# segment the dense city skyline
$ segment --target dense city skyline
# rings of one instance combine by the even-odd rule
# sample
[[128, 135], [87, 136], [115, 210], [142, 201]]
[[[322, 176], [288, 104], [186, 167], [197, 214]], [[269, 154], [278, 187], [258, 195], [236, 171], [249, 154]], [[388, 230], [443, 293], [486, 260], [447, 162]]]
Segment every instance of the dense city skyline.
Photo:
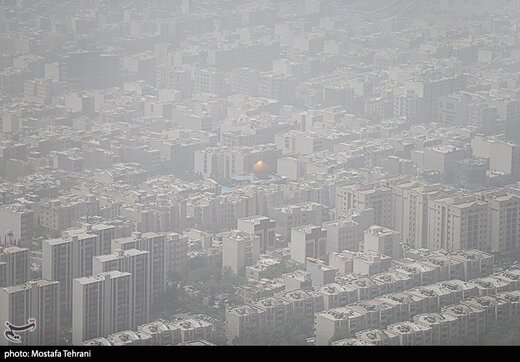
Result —
[[234, 345], [366, 346], [520, 345], [520, 0], [481, 1], [373, 0], [63, 0], [0, 0], [0, 325], [5, 327], [0, 346], [195, 346]]

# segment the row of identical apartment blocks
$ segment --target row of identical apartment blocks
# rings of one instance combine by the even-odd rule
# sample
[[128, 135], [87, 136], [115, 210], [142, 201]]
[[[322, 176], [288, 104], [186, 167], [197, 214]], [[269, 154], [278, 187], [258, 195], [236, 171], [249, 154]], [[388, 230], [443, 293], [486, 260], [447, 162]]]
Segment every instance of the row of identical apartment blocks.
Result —
[[[292, 290], [309, 295], [319, 295], [312, 298], [312, 309], [309, 304], [308, 310], [314, 309], [317, 317], [323, 311], [373, 299], [391, 293], [400, 293], [415, 288], [416, 299], [424, 300], [430, 298], [430, 304], [447, 303], [456, 295], [457, 300], [473, 295], [487, 295], [517, 287], [520, 279], [520, 273], [516, 271], [500, 273], [490, 277], [493, 270], [493, 256], [488, 254], [476, 251], [461, 251], [452, 259], [459, 262], [449, 262], [449, 256], [436, 252], [431, 252], [421, 260], [406, 259], [395, 263], [389, 271], [369, 276], [365, 276], [353, 274], [336, 276], [335, 282], [304, 290]], [[280, 299], [280, 293], [275, 292], [274, 296], [262, 299], [228, 310], [226, 315], [228, 339], [229, 344], [236, 338], [240, 338], [253, 333], [260, 333], [267, 328], [282, 328], [290, 319], [290, 314], [285, 314], [285, 302]], [[426, 250], [412, 250], [411, 256], [419, 257], [420, 252], [426, 253]], [[419, 309], [412, 312], [412, 316], [429, 310]], [[423, 287], [440, 282], [442, 286]], [[278, 319], [271, 319], [270, 315], [278, 316]], [[262, 301], [268, 301], [269, 309]], [[279, 311], [275, 313], [267, 311], [274, 309]], [[472, 280], [467, 283], [461, 280]], [[443, 257], [447, 260], [442, 263]]]
[[[312, 258], [306, 258], [306, 270], [298, 270], [284, 275], [283, 282], [285, 289], [303, 289], [322, 286], [326, 289], [321, 290], [324, 296], [328, 295], [331, 287], [340, 285], [347, 294], [352, 296], [348, 300], [356, 301], [370, 298], [391, 292], [404, 290], [441, 281], [457, 279], [466, 281], [491, 274], [493, 270], [494, 256], [475, 250], [460, 251], [452, 253], [444, 251], [431, 251], [424, 249], [405, 249], [405, 259], [393, 259], [371, 250], [363, 252], [353, 252], [345, 251], [331, 254], [327, 266], [323, 261]], [[325, 299], [326, 308], [330, 308], [332, 303]]]
[[174, 321], [158, 320], [138, 326], [136, 330], [125, 330], [108, 335], [105, 337], [100, 337], [84, 341], [81, 345], [92, 346], [122, 346], [143, 345], [170, 346], [188, 343], [198, 341], [203, 341], [211, 345], [215, 335], [215, 326], [213, 323], [199, 319], [185, 319]]
[[[393, 323], [409, 321], [418, 315], [426, 313], [436, 313], [446, 307], [459, 303], [465, 304], [474, 299], [480, 302], [487, 299], [492, 295], [502, 292], [518, 291], [520, 284], [520, 273], [498, 274], [491, 277], [477, 279], [467, 282], [452, 280], [427, 285], [398, 292], [389, 293], [382, 296], [353, 303], [340, 307], [327, 310], [316, 314], [316, 345], [326, 345], [335, 340], [349, 337], [362, 330], [383, 328]], [[499, 280], [498, 285], [489, 284], [493, 277]]]
[[451, 305], [442, 307], [440, 312], [425, 313], [413, 316], [413, 321], [409, 320], [390, 324], [384, 329], [368, 329], [354, 333], [352, 337], [344, 338], [331, 342], [332, 346], [359, 346], [398, 345], [402, 346], [413, 345], [454, 345], [466, 343], [476, 343], [493, 327], [514, 326], [520, 316], [520, 290], [516, 290], [499, 293], [493, 296], [472, 297]]

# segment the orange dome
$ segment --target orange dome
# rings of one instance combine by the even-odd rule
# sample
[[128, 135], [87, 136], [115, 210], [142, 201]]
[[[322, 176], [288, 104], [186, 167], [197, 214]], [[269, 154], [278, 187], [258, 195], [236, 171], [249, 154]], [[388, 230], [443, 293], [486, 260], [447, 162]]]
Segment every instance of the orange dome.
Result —
[[263, 160], [259, 160], [253, 165], [252, 170], [254, 173], [259, 174], [264, 174], [268, 173], [269, 169], [269, 168], [268, 164], [264, 161]]

